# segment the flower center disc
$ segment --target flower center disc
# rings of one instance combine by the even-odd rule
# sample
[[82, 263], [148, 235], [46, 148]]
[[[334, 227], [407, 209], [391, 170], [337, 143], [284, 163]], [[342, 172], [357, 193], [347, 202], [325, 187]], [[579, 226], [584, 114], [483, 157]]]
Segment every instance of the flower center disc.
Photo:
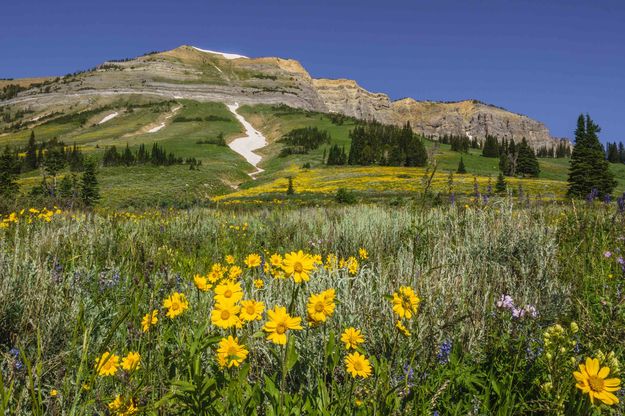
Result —
[[303, 266], [300, 262], [296, 262], [294, 265], [294, 268], [295, 272], [300, 273], [303, 271]]
[[286, 324], [282, 323], [278, 323], [276, 327], [276, 333], [280, 334], [284, 334], [286, 331]]
[[221, 313], [221, 318], [222, 320], [226, 320], [229, 319], [230, 315], [230, 312], [226, 310], [222, 310]]
[[324, 309], [324, 307], [322, 303], [317, 303], [315, 306], [315, 311], [318, 312], [322, 312]]
[[358, 371], [362, 371], [363, 369], [362, 363], [359, 361], [355, 361], [353, 365], [355, 370]]
[[246, 307], [246, 311], [249, 315], [253, 315], [255, 312], [255, 307], [253, 305], [249, 305]]
[[224, 292], [224, 296], [227, 298], [230, 298], [232, 295], [232, 291], [229, 289]]
[[588, 380], [588, 383], [591, 389], [592, 390], [596, 392], [600, 392], [604, 390], [604, 380], [596, 376], [590, 376]]

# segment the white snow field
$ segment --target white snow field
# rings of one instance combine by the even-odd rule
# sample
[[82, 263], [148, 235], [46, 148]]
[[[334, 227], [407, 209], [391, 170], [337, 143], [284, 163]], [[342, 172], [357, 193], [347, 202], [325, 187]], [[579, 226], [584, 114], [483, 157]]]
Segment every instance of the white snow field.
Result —
[[119, 114], [118, 112], [114, 112], [114, 113], [108, 115], [103, 118], [98, 124], [99, 125], [100, 125], [107, 122], [108, 121], [118, 116]]
[[241, 155], [253, 166], [257, 169], [257, 170], [249, 175], [253, 178], [264, 170], [257, 167], [262, 158], [262, 157], [252, 151], [265, 147], [268, 143], [266, 138], [258, 131], [243, 117], [235, 111], [240, 107], [238, 103], [226, 105], [228, 108], [244, 127], [246, 135], [234, 140], [228, 145], [232, 150]]
[[224, 58], [229, 59], [248, 58], [248, 57], [242, 55], [227, 53], [216, 51], [209, 50], [198, 48], [193, 46], [193, 48], [199, 51], [212, 54], [222, 55]]

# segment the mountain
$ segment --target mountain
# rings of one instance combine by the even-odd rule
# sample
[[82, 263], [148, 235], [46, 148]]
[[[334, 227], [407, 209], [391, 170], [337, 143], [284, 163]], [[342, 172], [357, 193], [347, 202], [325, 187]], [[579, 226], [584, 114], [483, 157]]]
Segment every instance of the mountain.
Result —
[[552, 138], [545, 124], [525, 116], [474, 100], [447, 103], [443, 102], [419, 101], [409, 98], [393, 101], [386, 94], [369, 92], [352, 80], [344, 79], [314, 79], [298, 61], [273, 57], [249, 58], [239, 55], [205, 50], [190, 46], [182, 46], [169, 51], [147, 54], [137, 58], [105, 62], [94, 69], [57, 78], [44, 78], [34, 81], [4, 80], [0, 90], [12, 84], [19, 85], [0, 98], [0, 107], [10, 107], [17, 111], [26, 110], [32, 115], [31, 122], [57, 113], [82, 111], [113, 102], [123, 96], [131, 100], [165, 100], [188, 99], [203, 102], [209, 101], [245, 104], [284, 104], [292, 107], [321, 112], [332, 112], [363, 119], [374, 119], [384, 123], [401, 124], [409, 121], [416, 132], [435, 137], [451, 134], [483, 139], [487, 134], [517, 140], [525, 137], [533, 147], [551, 146], [560, 141]]

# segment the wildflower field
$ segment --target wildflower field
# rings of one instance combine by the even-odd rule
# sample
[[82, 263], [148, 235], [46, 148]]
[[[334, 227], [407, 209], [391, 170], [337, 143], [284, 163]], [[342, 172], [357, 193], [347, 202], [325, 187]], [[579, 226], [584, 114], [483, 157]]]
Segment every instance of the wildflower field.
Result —
[[349, 207], [295, 208], [286, 206], [155, 211], [141, 214], [65, 212], [58, 210], [27, 210], [0, 217], [0, 415], [574, 415], [625, 414], [622, 377], [625, 348], [625, 217], [612, 204], [590, 203], [519, 204], [507, 198], [492, 198], [486, 204], [423, 209], [419, 206], [358, 205]]
[[[212, 201], [230, 204], [242, 201], [259, 200], [270, 200], [283, 197], [291, 179], [294, 186], [295, 194], [304, 197], [318, 198], [331, 197], [340, 189], [346, 189], [366, 198], [378, 196], [384, 197], [393, 196], [411, 196], [425, 192], [473, 196], [478, 193], [491, 196], [497, 177], [479, 176], [468, 174], [457, 174], [441, 171], [434, 171], [424, 168], [374, 166], [370, 167], [331, 167], [312, 169], [300, 169], [292, 165], [277, 175], [259, 180], [260, 183], [249, 183], [248, 187], [226, 194], [213, 197]], [[533, 199], [548, 200], [564, 199], [566, 188], [562, 181], [545, 179], [530, 179], [508, 178], [507, 183], [510, 193], [527, 195]]]

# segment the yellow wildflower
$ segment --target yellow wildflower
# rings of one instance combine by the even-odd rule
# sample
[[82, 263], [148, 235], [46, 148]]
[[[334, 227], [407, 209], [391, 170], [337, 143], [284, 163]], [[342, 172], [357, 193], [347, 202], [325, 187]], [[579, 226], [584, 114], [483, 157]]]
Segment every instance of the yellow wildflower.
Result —
[[275, 306], [274, 309], [268, 311], [268, 320], [264, 325], [263, 330], [268, 333], [267, 339], [275, 344], [284, 345], [287, 343], [287, 330], [300, 330], [302, 329], [300, 317], [291, 317], [287, 312], [285, 307]]

